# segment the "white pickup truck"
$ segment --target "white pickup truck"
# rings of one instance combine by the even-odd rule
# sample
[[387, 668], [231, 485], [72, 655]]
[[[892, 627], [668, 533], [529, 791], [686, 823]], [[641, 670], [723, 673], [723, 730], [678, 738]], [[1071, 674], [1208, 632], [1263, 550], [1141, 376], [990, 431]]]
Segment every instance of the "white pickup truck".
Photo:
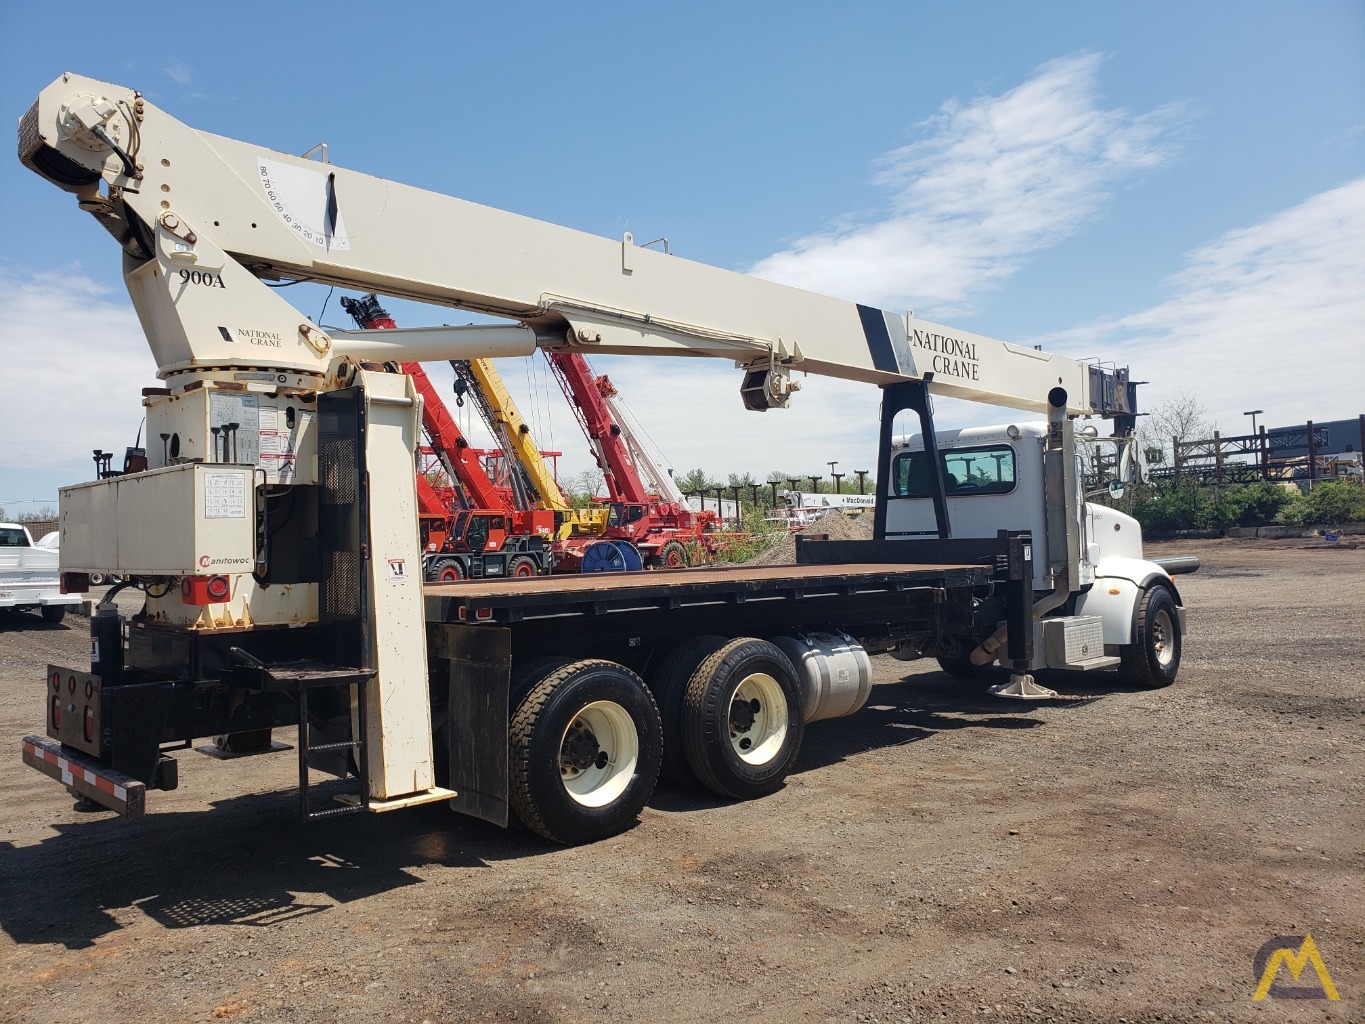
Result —
[[44, 620], [53, 624], [61, 622], [68, 607], [79, 605], [82, 600], [81, 594], [66, 594], [61, 591], [59, 576], [59, 555], [58, 548], [36, 545], [25, 526], [13, 523], [0, 523], [0, 610], [39, 610]]

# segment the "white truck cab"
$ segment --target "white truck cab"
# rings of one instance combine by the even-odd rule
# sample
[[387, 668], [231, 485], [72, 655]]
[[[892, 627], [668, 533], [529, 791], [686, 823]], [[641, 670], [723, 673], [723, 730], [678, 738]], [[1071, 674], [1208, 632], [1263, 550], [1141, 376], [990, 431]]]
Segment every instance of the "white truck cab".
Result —
[[[1057, 479], [1070, 493], [1048, 503], [1046, 465], [1050, 428], [1046, 421], [935, 431], [942, 469], [948, 516], [953, 537], [990, 537], [1003, 528], [1029, 531], [1034, 540], [1033, 571], [1035, 638], [1032, 668], [1087, 669], [1119, 668], [1134, 684], [1163, 685], [1174, 678], [1187, 616], [1171, 573], [1197, 569], [1197, 559], [1170, 560], [1168, 565], [1144, 558], [1140, 523], [1120, 510], [1086, 501], [1080, 455], [1072, 449], [1072, 464]], [[889, 540], [937, 535], [930, 466], [920, 434], [895, 438], [885, 532]], [[995, 662], [998, 643], [964, 637], [959, 650], [938, 656], [947, 671], [962, 675]], [[1080, 443], [1110, 443], [1064, 421], [1060, 428]], [[1067, 509], [1059, 524], [1055, 513], [1049, 530], [1049, 507]]]

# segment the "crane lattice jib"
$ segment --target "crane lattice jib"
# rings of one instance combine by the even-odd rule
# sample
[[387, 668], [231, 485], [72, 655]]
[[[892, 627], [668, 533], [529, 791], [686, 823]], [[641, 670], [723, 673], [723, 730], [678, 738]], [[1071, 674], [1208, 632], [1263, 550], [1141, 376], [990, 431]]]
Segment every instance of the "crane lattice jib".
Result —
[[668, 471], [663, 455], [649, 440], [643, 429], [607, 377], [603, 376], [598, 378], [599, 389], [603, 395], [607, 405], [620, 428], [635, 464], [648, 486], [651, 494], [657, 495], [660, 499], [686, 507], [686, 499]]

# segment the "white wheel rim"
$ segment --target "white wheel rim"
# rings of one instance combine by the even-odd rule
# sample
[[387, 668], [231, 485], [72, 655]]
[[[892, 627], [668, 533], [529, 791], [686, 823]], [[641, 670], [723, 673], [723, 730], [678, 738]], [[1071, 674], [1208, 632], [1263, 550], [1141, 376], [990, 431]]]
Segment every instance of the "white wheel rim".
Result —
[[1164, 610], [1160, 610], [1154, 617], [1152, 621], [1152, 631], [1153, 649], [1157, 662], [1163, 667], [1169, 667], [1175, 656], [1175, 644], [1173, 623], [1169, 614]]
[[781, 686], [774, 677], [765, 673], [754, 673], [742, 679], [731, 698], [729, 730], [732, 747], [739, 758], [750, 765], [764, 765], [776, 757], [785, 740], [789, 724], [786, 698]]
[[561, 739], [559, 765], [562, 783], [569, 796], [582, 806], [602, 807], [621, 797], [634, 775], [639, 755], [639, 739], [633, 719], [623, 706], [611, 701], [596, 701], [582, 708], [568, 725]]

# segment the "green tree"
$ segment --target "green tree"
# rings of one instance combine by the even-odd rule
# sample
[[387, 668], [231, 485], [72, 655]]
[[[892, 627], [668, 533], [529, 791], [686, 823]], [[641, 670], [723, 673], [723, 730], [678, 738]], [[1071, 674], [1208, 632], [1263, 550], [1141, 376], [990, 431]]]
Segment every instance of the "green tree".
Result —
[[716, 483], [712, 481], [706, 472], [700, 468], [695, 468], [675, 477], [676, 484], [684, 494], [695, 494], [715, 487]]
[[1330, 526], [1365, 521], [1365, 487], [1358, 483], [1343, 480], [1319, 483], [1307, 494], [1294, 497], [1279, 513], [1278, 521], [1290, 525], [1319, 525]]
[[600, 494], [605, 484], [605, 480], [600, 470], [595, 468], [581, 472], [570, 477], [562, 484], [572, 507], [581, 509], [590, 506], [592, 498]]

